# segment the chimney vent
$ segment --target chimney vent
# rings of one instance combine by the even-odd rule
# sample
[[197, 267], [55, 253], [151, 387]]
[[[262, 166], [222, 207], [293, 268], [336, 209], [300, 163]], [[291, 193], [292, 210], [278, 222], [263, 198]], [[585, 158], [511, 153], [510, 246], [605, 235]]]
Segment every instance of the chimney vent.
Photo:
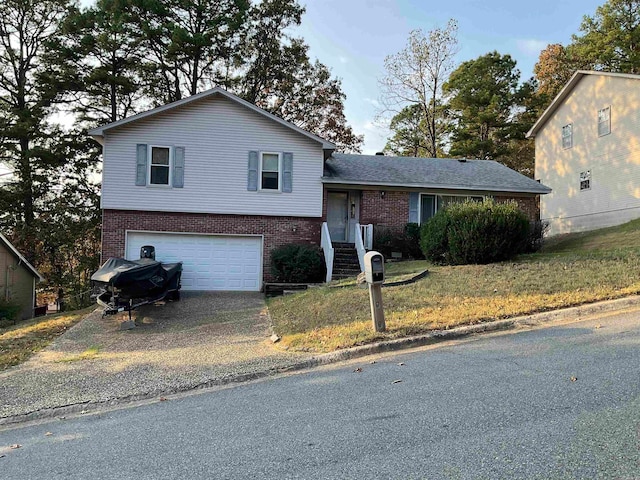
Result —
[[376, 152], [375, 155], [378, 156], [384, 156], [384, 152]]

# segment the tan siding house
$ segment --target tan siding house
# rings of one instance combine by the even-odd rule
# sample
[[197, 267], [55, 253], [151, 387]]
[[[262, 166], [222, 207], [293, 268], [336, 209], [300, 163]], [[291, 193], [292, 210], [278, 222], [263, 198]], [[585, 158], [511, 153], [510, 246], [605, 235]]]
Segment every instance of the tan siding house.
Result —
[[619, 224], [640, 217], [640, 75], [587, 71], [577, 71], [528, 133], [528, 137], [535, 137], [535, 177], [553, 191], [541, 199], [541, 219], [550, 223], [550, 235], [590, 230]]
[[37, 281], [43, 280], [42, 276], [35, 269], [1, 233], [0, 236], [0, 293], [2, 301], [18, 304], [22, 308], [17, 319], [27, 319], [34, 317], [35, 295], [35, 286]]

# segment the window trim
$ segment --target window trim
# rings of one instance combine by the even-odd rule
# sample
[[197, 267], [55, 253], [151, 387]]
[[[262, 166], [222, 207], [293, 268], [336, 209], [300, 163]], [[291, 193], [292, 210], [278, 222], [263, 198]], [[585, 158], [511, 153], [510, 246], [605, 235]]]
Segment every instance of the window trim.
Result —
[[[606, 136], [607, 135], [611, 134], [611, 105], [608, 106], [598, 110], [597, 119], [597, 127], [598, 137]], [[606, 122], [600, 122], [600, 113], [605, 111], [608, 111], [607, 122], [608, 126], [607, 124], [608, 129], [607, 129], [606, 133], [601, 133], [600, 126], [602, 124]]]
[[[172, 188], [173, 174], [174, 152], [174, 147], [165, 145], [154, 145], [148, 144], [148, 154], [147, 179], [148, 177], [147, 185], [148, 187], [159, 188]], [[152, 177], [151, 176], [153, 153], [153, 148], [161, 148], [169, 150], [169, 163], [167, 167], [169, 170], [168, 183], [164, 184], [155, 184], [151, 182]], [[164, 165], [156, 165], [161, 167]]]
[[[283, 156], [281, 152], [266, 151], [259, 152], [258, 179], [258, 191], [280, 193], [282, 192], [283, 170]], [[278, 155], [278, 189], [263, 188], [262, 176], [263, 172], [263, 163], [264, 155]]]
[[[561, 136], [562, 138], [562, 145], [563, 149], [569, 149], [573, 147], [573, 133], [572, 122], [562, 126]], [[569, 128], [569, 135], [565, 136], [565, 128], [566, 130], [568, 126]], [[568, 145], [565, 145], [565, 138], [568, 138]]]
[[475, 197], [481, 197], [483, 202], [485, 200], [490, 196], [479, 194], [463, 194], [457, 193], [453, 194], [445, 193], [439, 193], [419, 192], [418, 211], [418, 225], [422, 225], [422, 196], [430, 196], [434, 197], [434, 216], [438, 211], [438, 197], [446, 196], [449, 197], [464, 197], [468, 199]]

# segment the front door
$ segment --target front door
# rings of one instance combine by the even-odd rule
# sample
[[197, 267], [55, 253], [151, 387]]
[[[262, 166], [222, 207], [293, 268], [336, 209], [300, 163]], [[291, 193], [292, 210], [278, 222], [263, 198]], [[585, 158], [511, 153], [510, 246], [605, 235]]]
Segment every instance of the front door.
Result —
[[332, 242], [343, 242], [347, 241], [347, 228], [349, 224], [348, 197], [348, 192], [328, 192], [327, 201], [327, 222]]

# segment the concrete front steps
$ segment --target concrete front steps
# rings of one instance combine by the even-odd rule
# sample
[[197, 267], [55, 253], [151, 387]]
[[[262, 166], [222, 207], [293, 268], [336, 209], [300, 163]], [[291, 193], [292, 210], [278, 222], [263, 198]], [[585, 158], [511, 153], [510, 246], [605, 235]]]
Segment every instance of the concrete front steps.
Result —
[[353, 243], [333, 242], [332, 244], [334, 248], [334, 261], [332, 279], [341, 279], [355, 277], [360, 273], [359, 261], [355, 247]]

